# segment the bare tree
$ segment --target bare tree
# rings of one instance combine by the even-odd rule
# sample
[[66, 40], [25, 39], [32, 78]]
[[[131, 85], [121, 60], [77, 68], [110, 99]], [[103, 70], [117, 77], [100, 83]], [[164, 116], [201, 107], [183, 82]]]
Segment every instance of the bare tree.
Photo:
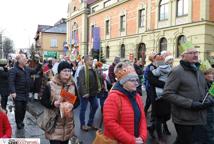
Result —
[[8, 58], [8, 54], [10, 53], [14, 53], [15, 52], [14, 49], [13, 41], [9, 38], [6, 37], [3, 41], [3, 47], [4, 57], [7, 58]]

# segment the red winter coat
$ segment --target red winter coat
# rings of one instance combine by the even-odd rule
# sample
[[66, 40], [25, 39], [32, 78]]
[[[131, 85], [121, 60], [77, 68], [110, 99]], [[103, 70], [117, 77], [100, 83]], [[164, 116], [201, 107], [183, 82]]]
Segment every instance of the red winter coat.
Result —
[[[103, 110], [104, 110], [104, 135], [112, 139], [116, 140], [120, 143], [125, 144], [135, 144], [134, 127], [134, 111], [132, 107], [132, 105], [128, 98], [129, 97], [125, 95], [121, 92], [117, 90], [111, 90], [111, 91], [105, 102]], [[139, 129], [139, 136], [144, 140], [142, 141], [146, 142], [147, 136], [147, 127], [146, 120], [144, 112], [144, 108], [143, 103], [141, 98], [138, 93], [135, 98], [141, 112], [141, 117]]]
[[0, 112], [0, 138], [11, 138], [12, 132], [12, 130], [8, 119], [6, 114], [4, 112]]

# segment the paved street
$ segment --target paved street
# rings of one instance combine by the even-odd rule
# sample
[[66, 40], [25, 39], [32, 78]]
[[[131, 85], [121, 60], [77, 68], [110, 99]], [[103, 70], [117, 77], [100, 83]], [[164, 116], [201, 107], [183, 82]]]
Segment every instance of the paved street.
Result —
[[[13, 131], [13, 137], [20, 138], [40, 138], [41, 142], [41, 144], [48, 144], [48, 141], [45, 139], [44, 132], [36, 125], [35, 120], [36, 122], [35, 116], [39, 114], [41, 111], [41, 105], [37, 102], [30, 102], [29, 104], [28, 111], [30, 111], [26, 113], [25, 124], [25, 129], [21, 130], [17, 130], [16, 127], [14, 116], [14, 111], [10, 112], [8, 114], [12, 127]], [[74, 111], [75, 117], [75, 134], [83, 144], [91, 144], [95, 136], [95, 131], [85, 132], [80, 130], [79, 119], [79, 111], [80, 107], [79, 107]], [[168, 137], [167, 138], [167, 142], [168, 144], [172, 144], [175, 138], [176, 134], [174, 128], [174, 127], [171, 122], [168, 122], [170, 131], [171, 131], [172, 135]], [[99, 126], [101, 120], [100, 119], [100, 114], [101, 116], [100, 109], [98, 109], [98, 110], [95, 117], [95, 126]], [[147, 144], [153, 144], [154, 142], [153, 143], [149, 137]], [[88, 118], [89, 109], [89, 105], [86, 113], [86, 118]], [[12, 105], [12, 103], [10, 100], [9, 105]], [[145, 99], [145, 97], [142, 98]]]

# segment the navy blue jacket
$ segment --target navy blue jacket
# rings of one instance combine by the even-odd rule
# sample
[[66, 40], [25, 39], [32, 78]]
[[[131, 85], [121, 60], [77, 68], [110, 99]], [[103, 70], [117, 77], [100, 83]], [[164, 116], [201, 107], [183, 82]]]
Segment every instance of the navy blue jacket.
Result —
[[40, 69], [41, 67], [40, 63], [35, 70], [28, 67], [24, 67], [24, 69], [20, 68], [17, 63], [13, 68], [9, 70], [9, 89], [10, 93], [16, 93], [16, 96], [15, 100], [20, 101], [27, 101], [30, 89], [30, 85], [31, 80], [30, 79], [30, 75], [37, 73]]

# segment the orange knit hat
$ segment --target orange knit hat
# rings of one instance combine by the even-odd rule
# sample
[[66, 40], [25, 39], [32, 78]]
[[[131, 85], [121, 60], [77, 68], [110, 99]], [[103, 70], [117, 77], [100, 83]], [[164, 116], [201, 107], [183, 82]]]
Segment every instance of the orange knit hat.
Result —
[[123, 84], [127, 81], [134, 78], [134, 79], [138, 79], [138, 76], [135, 70], [132, 66], [128, 66], [126, 67], [125, 67], [115, 72], [115, 75], [117, 79], [120, 83], [121, 84]]

